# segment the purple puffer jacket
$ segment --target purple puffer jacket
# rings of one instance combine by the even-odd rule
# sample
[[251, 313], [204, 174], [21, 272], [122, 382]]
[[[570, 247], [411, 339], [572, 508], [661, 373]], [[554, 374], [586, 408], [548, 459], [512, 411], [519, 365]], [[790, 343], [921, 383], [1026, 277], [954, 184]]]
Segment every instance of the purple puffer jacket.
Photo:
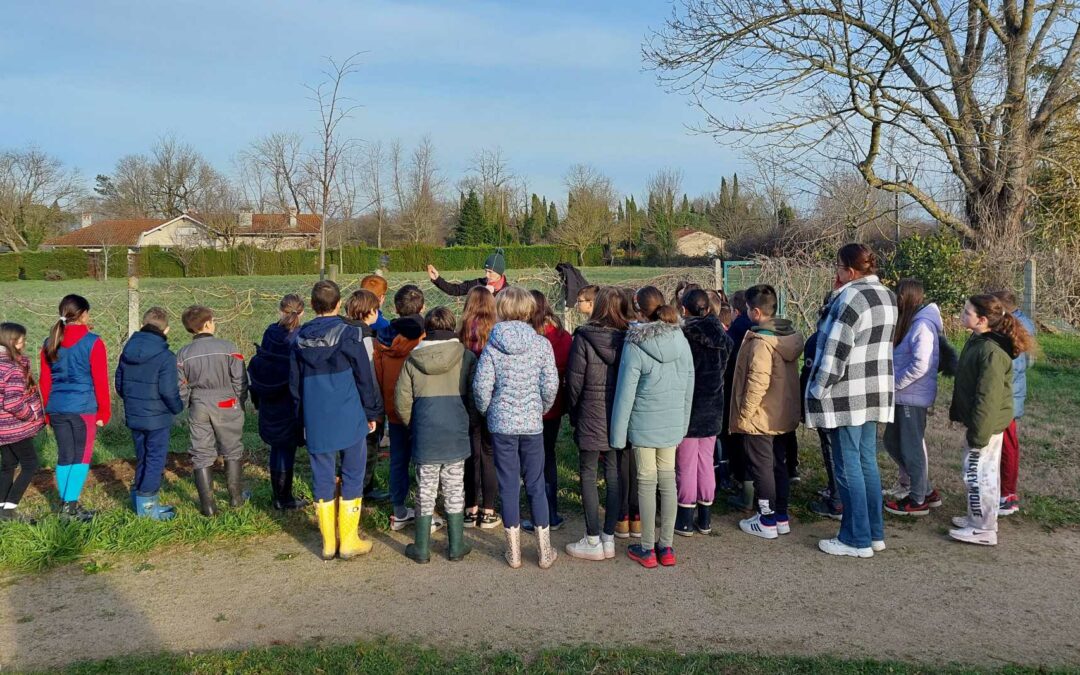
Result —
[[894, 347], [894, 365], [896, 393], [896, 404], [926, 408], [932, 407], [936, 398], [939, 360], [939, 334], [944, 330], [941, 315], [937, 304], [931, 303], [919, 310], [902, 341]]

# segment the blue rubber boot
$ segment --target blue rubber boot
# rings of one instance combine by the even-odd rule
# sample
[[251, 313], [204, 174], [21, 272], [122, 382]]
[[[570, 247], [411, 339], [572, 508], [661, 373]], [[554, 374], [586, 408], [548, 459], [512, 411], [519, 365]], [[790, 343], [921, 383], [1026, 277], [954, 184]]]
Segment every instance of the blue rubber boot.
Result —
[[162, 508], [158, 502], [158, 496], [156, 493], [151, 495], [135, 494], [136, 506], [136, 512], [139, 517], [146, 517], [154, 520], [163, 521], [171, 520], [175, 515], [174, 511]]

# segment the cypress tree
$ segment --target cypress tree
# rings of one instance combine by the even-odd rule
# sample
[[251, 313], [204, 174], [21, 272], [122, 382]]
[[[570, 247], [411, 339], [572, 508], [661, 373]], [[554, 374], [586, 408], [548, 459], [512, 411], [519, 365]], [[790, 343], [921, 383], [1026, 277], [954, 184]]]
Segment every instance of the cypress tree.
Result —
[[470, 190], [463, 202], [459, 212], [458, 221], [455, 228], [455, 243], [459, 245], [471, 246], [487, 244], [486, 238], [487, 230], [480, 202], [474, 190]]

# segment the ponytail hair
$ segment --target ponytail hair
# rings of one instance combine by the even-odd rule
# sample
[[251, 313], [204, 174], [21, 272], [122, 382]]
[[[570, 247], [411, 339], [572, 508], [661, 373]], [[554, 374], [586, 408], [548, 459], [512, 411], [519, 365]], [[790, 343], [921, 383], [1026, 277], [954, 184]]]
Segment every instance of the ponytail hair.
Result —
[[667, 304], [662, 292], [654, 286], [645, 286], [637, 291], [635, 295], [635, 302], [641, 319], [645, 321], [655, 321], [660, 320], [658, 313], [661, 307], [667, 306], [675, 314], [677, 323], [677, 313]]
[[679, 315], [675, 308], [670, 305], [665, 304], [656, 310], [653, 320], [675, 325], [679, 325]]
[[26, 336], [27, 332], [25, 327], [20, 324], [11, 322], [2, 322], [0, 326], [0, 346], [6, 349], [8, 356], [21, 370], [29, 388], [34, 387], [35, 381], [29, 367], [29, 362], [22, 362], [23, 353], [17, 347], [18, 341]]
[[59, 305], [58, 311], [60, 318], [51, 328], [48, 340], [44, 351], [47, 362], [51, 364], [56, 362], [63, 338], [66, 324], [76, 321], [90, 310], [90, 304], [84, 297], [74, 294], [68, 294], [62, 299]]
[[1012, 357], [1016, 358], [1023, 354], [1031, 351], [1034, 346], [1033, 338], [1016, 318], [1010, 313], [1002, 302], [994, 294], [983, 294], [970, 297], [968, 301], [978, 316], [987, 319], [988, 326], [991, 331], [1009, 338], [1012, 344]]
[[281, 317], [277, 324], [290, 332], [291, 332], [300, 326], [300, 316], [306, 307], [303, 300], [298, 294], [288, 294], [281, 299], [279, 306]]

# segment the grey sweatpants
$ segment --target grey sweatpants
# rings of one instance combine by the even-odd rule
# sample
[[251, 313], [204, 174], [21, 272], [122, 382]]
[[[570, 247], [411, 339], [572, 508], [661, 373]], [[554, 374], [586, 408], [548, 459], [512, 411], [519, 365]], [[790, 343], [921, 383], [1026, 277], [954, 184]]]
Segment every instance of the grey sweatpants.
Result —
[[219, 408], [196, 403], [190, 408], [189, 415], [190, 438], [191, 442], [190, 453], [194, 469], [198, 469], [212, 466], [218, 454], [222, 455], [226, 460], [242, 460], [243, 446], [242, 440], [244, 421], [243, 407], [237, 405], [231, 408]]
[[417, 472], [419, 516], [431, 516], [434, 512], [438, 492], [441, 480], [445, 509], [447, 514], [454, 514], [464, 512], [464, 472], [465, 460], [450, 464], [420, 464], [416, 466]]
[[[656, 546], [667, 548], [672, 546], [677, 505], [677, 497], [675, 471], [676, 447], [658, 448], [647, 448], [634, 446], [633, 450], [636, 461], [638, 484], [638, 499], [640, 508], [642, 533], [640, 546], [648, 551]], [[657, 534], [655, 523], [657, 510], [656, 495], [658, 488], [660, 493], [660, 530]]]
[[928, 474], [928, 466], [927, 453], [924, 439], [927, 420], [927, 408], [903, 405], [895, 405], [894, 422], [886, 424], [883, 435], [883, 443], [888, 453], [909, 478], [910, 499], [921, 504], [931, 490]]

